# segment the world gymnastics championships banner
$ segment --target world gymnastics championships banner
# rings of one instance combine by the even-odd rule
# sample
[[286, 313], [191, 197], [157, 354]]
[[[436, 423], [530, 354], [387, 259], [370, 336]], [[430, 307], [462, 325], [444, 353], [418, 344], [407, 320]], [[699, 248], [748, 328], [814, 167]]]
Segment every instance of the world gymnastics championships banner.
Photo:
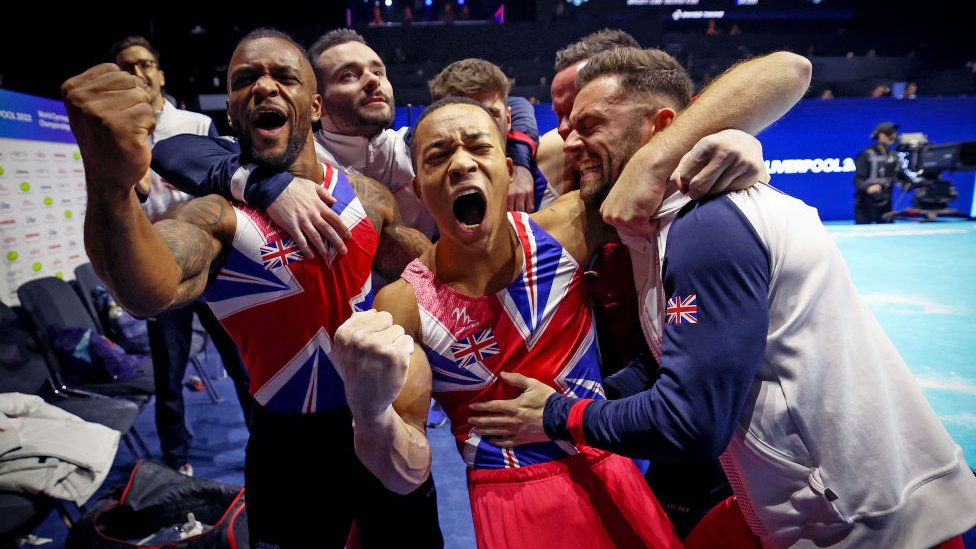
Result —
[[76, 266], [88, 261], [84, 248], [82, 228], [86, 202], [85, 180], [80, 154], [71, 132], [63, 102], [0, 90], [0, 300], [9, 305], [19, 304], [15, 290], [25, 282], [39, 277], [54, 276], [70, 279]]
[[[825, 100], [804, 99], [782, 118], [759, 134], [772, 184], [781, 190], [817, 208], [823, 220], [853, 220], [853, 191], [854, 159], [863, 148], [871, 144], [870, 133], [878, 122], [889, 121], [899, 124], [902, 132], [922, 132], [932, 144], [940, 144], [959, 141], [976, 141], [976, 97], [948, 97], [905, 100], [889, 98], [860, 98]], [[960, 196], [949, 206], [971, 215], [976, 215], [974, 207], [974, 171], [942, 174], [955, 185]], [[535, 107], [540, 132], [548, 131], [557, 125], [549, 103]], [[910, 207], [911, 195], [901, 199], [899, 208]], [[898, 204], [901, 193], [896, 189], [893, 199]]]

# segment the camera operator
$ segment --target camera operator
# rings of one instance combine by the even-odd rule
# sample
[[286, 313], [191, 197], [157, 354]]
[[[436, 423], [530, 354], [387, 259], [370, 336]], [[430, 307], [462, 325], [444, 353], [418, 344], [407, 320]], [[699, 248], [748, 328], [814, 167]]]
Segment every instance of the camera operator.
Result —
[[895, 142], [899, 126], [890, 122], [882, 122], [875, 127], [871, 135], [876, 143], [864, 149], [855, 160], [856, 171], [854, 179], [855, 193], [855, 224], [882, 223], [889, 223], [893, 221], [893, 217], [886, 218], [882, 215], [891, 211], [892, 188], [897, 179], [909, 183], [912, 179], [903, 170], [900, 157], [890, 147]]

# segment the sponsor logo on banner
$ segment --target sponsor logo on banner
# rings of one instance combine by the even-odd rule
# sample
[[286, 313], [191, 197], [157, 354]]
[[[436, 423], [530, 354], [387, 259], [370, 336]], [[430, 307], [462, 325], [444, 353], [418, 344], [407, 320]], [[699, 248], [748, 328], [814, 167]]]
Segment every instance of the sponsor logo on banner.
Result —
[[27, 257], [31, 259], [36, 259], [41, 257], [43, 253], [42, 249], [37, 247], [33, 247], [28, 250]]
[[21, 201], [20, 205], [21, 209], [26, 210], [33, 210], [37, 208], [37, 204], [33, 199], [27, 198]]
[[49, 240], [54, 240], [58, 238], [59, 236], [59, 231], [53, 227], [49, 227], [46, 231], [45, 237]]
[[11, 158], [16, 161], [25, 161], [29, 159], [29, 156], [27, 152], [23, 150], [18, 149], [11, 152]]
[[40, 161], [46, 162], [49, 158], [47, 154], [43, 151], [37, 151], [34, 156], [35, 160]]
[[[56, 270], [63, 268], [64, 264], [63, 260], [59, 258], [53, 258], [50, 263], [52, 268]], [[58, 277], [61, 278], [61, 276]]]
[[16, 250], [10, 250], [3, 254], [4, 260], [8, 264], [16, 262], [20, 260], [20, 253]]
[[9, 202], [0, 200], [0, 212], [9, 211], [13, 210], [13, 204]]
[[42, 201], [45, 207], [49, 207], [54, 205], [54, 201], [52, 197], [48, 196], [45, 196]]
[[64, 231], [66, 235], [72, 235], [77, 234], [77, 228], [73, 225], [69, 225], [65, 226]]
[[69, 262], [73, 262], [81, 260], [81, 255], [77, 253], [72, 254], [68, 255], [67, 259]]
[[57, 182], [57, 187], [59, 191], [69, 191], [72, 186], [72, 182], [64, 179], [62, 179]]
[[42, 178], [49, 178], [51, 174], [50, 170], [46, 168], [38, 168], [34, 170], [35, 177]]
[[11, 187], [7, 184], [3, 183], [0, 183], [0, 196], [4, 196], [9, 195], [11, 191]]
[[13, 173], [16, 178], [23, 179], [31, 177], [31, 171], [27, 169], [21, 168], [16, 168]]
[[60, 252], [63, 248], [62, 244], [58, 243], [54, 243], [47, 246], [47, 253], [51, 254]]
[[67, 240], [66, 245], [67, 249], [71, 250], [78, 249], [79, 245], [79, 242], [75, 239], [71, 239]]
[[36, 240], [40, 239], [42, 235], [40, 231], [31, 231], [23, 234], [25, 241], [30, 242], [36, 241]]
[[17, 235], [12, 233], [6, 233], [2, 236], [0, 236], [0, 248], [3, 248], [5, 250], [10, 250], [17, 246], [19, 239]]
[[33, 226], [37, 224], [39, 219], [35, 216], [31, 215], [28, 215], [24, 217], [25, 225], [29, 226]]
[[43, 268], [44, 267], [42, 262], [38, 261], [31, 264], [31, 271], [38, 273], [42, 272]]
[[26, 181], [22, 181], [18, 186], [18, 190], [22, 193], [29, 193], [31, 189], [31, 184]]
[[63, 197], [59, 199], [59, 204], [64, 207], [65, 206], [70, 206], [73, 204], [73, 200], [67, 197]]
[[15, 229], [18, 221], [14, 218], [8, 217], [0, 217], [0, 231], [5, 230]]
[[67, 162], [68, 158], [67, 154], [60, 152], [56, 152], [52, 154], [55, 161], [63, 162]]
[[58, 220], [57, 215], [52, 212], [45, 214], [44, 219], [46, 224], [56, 223]]

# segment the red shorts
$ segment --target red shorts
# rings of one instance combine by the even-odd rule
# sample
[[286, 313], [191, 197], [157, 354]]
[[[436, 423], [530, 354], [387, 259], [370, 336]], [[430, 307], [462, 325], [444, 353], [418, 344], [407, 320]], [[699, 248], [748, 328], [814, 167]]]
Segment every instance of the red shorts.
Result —
[[614, 454], [582, 446], [579, 454], [552, 462], [511, 469], [468, 469], [468, 483], [477, 547], [496, 548], [593, 548], [634, 547], [677, 548], [682, 547], [668, 518], [631, 460]]

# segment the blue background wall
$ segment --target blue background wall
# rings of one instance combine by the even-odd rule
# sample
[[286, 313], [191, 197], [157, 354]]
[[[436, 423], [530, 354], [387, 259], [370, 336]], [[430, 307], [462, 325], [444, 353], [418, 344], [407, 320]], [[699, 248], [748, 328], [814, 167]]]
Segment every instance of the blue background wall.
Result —
[[[872, 142], [869, 136], [877, 122], [890, 121], [901, 125], [901, 132], [923, 132], [933, 144], [976, 139], [976, 97], [935, 97], [904, 100], [885, 98], [868, 98], [802, 101], [781, 119], [760, 134], [765, 158], [774, 166], [785, 160], [826, 160], [826, 165], [843, 169], [846, 158], [849, 170], [857, 154]], [[819, 172], [808, 171], [804, 173], [774, 173], [771, 180], [775, 186], [817, 208], [823, 220], [848, 220], [853, 218], [853, 171]], [[942, 175], [954, 183], [960, 197], [949, 205], [964, 212], [976, 214], [974, 195], [976, 177], [972, 171]], [[536, 107], [537, 122], [541, 133], [556, 127], [556, 120], [549, 104], [541, 104]], [[409, 115], [405, 107], [399, 107], [394, 128], [415, 121], [424, 107], [413, 107]], [[911, 197], [905, 197], [899, 206], [908, 208]], [[893, 200], [898, 202], [900, 193], [897, 189]]]
[[[900, 132], [921, 132], [926, 134], [930, 142], [936, 144], [965, 140], [976, 140], [976, 98], [968, 97], [903, 99], [864, 99], [804, 100], [783, 118], [759, 135], [767, 161], [791, 159], [838, 159], [841, 166], [846, 158], [853, 158], [865, 147], [873, 143], [869, 136], [877, 122], [890, 121], [901, 125]], [[772, 174], [773, 185], [819, 209], [822, 220], [849, 219], [853, 218], [853, 172], [809, 173]], [[955, 174], [945, 173], [944, 177], [954, 182], [960, 197], [950, 205], [968, 214], [973, 208], [974, 172], [959, 172]], [[910, 196], [901, 203], [904, 208], [910, 205]], [[893, 200], [898, 201], [898, 190]]]

